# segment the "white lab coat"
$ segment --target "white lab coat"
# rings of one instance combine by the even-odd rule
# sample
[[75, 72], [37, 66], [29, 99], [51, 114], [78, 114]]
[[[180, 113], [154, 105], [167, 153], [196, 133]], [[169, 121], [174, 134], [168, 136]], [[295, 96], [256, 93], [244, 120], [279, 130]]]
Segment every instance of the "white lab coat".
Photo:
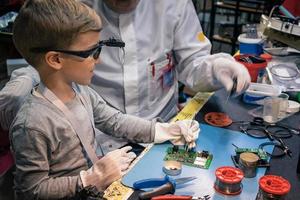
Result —
[[[217, 57], [230, 56], [221, 54], [210, 55], [211, 45], [208, 39], [203, 35], [201, 27], [191, 0], [141, 0], [135, 10], [127, 14], [118, 14], [109, 9], [102, 0], [82, 0], [92, 7], [102, 16], [103, 28], [101, 35], [102, 40], [113, 37], [122, 39], [125, 43], [125, 53], [123, 59], [123, 53], [121, 49], [108, 47], [103, 47], [100, 57], [101, 61], [96, 67], [95, 74], [92, 81], [93, 88], [110, 104], [121, 111], [148, 119], [159, 117], [166, 121], [172, 118], [177, 112], [177, 105], [178, 81], [180, 81], [189, 87], [196, 91], [209, 91], [221, 88], [219, 83], [215, 82], [212, 73], [212, 60]], [[171, 55], [173, 67], [171, 69], [167, 67], [168, 61], [167, 54]], [[163, 71], [168, 71], [167, 75], [162, 76]]]

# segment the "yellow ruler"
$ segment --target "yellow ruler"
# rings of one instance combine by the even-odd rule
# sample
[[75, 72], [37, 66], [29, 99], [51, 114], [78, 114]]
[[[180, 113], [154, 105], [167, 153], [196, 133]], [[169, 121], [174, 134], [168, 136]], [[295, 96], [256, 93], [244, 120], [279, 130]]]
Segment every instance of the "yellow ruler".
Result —
[[[204, 93], [198, 92], [193, 98], [189, 100], [187, 104], [171, 121], [175, 121], [187, 119], [193, 119], [195, 116], [205, 104], [213, 94], [214, 93]], [[133, 189], [130, 188], [125, 186], [121, 183], [121, 180], [118, 180], [114, 182], [105, 190], [104, 194], [104, 198], [108, 199], [109, 200], [123, 200], [128, 199], [133, 192]], [[136, 164], [141, 157], [153, 146], [149, 145], [137, 159], [132, 163], [131, 168]]]
[[189, 119], [194, 119], [195, 116], [205, 104], [213, 94], [214, 93], [204, 93], [198, 92], [192, 99], [188, 101], [187, 105], [170, 121], [175, 121]]

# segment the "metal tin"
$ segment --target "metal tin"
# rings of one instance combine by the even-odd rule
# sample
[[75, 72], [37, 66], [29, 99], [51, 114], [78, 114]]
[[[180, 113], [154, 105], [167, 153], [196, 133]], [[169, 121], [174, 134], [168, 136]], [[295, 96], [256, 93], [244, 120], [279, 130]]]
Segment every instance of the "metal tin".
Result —
[[242, 190], [242, 186], [241, 182], [244, 176], [243, 172], [239, 169], [229, 166], [225, 166], [223, 167], [217, 168], [215, 173], [216, 177], [216, 180], [214, 185], [214, 189], [218, 192], [225, 195], [236, 195], [240, 194]]
[[279, 176], [271, 175], [266, 175], [262, 177], [261, 177], [259, 181], [259, 191], [256, 200], [283, 200], [287, 199], [285, 198], [289, 191], [290, 191], [291, 187], [290, 183], [285, 179]]
[[241, 153], [239, 157], [239, 168], [243, 171], [245, 179], [246, 178], [252, 178], [256, 176], [257, 169], [257, 165], [259, 158], [256, 154], [249, 152], [243, 152], [245, 153]]
[[169, 161], [165, 161], [163, 168], [163, 172], [168, 175], [173, 176], [175, 176], [181, 174], [182, 170], [182, 164], [180, 162], [172, 160], [167, 160]]

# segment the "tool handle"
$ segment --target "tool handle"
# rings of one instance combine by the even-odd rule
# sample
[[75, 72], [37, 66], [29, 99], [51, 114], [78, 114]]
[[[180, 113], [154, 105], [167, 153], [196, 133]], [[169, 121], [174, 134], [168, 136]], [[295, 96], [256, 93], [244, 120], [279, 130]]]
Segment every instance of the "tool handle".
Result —
[[149, 199], [156, 196], [167, 194], [174, 194], [175, 190], [175, 189], [172, 183], [169, 182], [161, 186], [150, 191], [140, 193], [139, 196], [140, 199], [142, 200]]
[[157, 196], [150, 199], [153, 200], [192, 200], [193, 197], [191, 196], [187, 196], [171, 195], [159, 195], [161, 196]]
[[150, 188], [160, 186], [165, 184], [169, 182], [170, 182], [168, 177], [166, 176], [163, 178], [153, 178], [140, 180], [133, 183], [133, 188], [136, 189]]

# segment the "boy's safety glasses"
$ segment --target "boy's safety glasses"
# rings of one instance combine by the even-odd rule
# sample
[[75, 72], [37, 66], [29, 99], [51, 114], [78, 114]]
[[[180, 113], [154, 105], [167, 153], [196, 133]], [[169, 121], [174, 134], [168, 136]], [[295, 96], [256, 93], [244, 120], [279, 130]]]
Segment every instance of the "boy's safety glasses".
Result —
[[91, 56], [96, 60], [98, 59], [101, 52], [103, 46], [115, 47], [119, 47], [121, 48], [125, 47], [125, 43], [122, 40], [111, 38], [110, 39], [101, 41], [94, 47], [90, 49], [82, 51], [63, 50], [59, 49], [44, 47], [39, 47], [31, 48], [30, 50], [31, 52], [40, 53], [44, 53], [50, 51], [54, 51], [63, 53], [80, 57], [84, 59], [85, 59]]

